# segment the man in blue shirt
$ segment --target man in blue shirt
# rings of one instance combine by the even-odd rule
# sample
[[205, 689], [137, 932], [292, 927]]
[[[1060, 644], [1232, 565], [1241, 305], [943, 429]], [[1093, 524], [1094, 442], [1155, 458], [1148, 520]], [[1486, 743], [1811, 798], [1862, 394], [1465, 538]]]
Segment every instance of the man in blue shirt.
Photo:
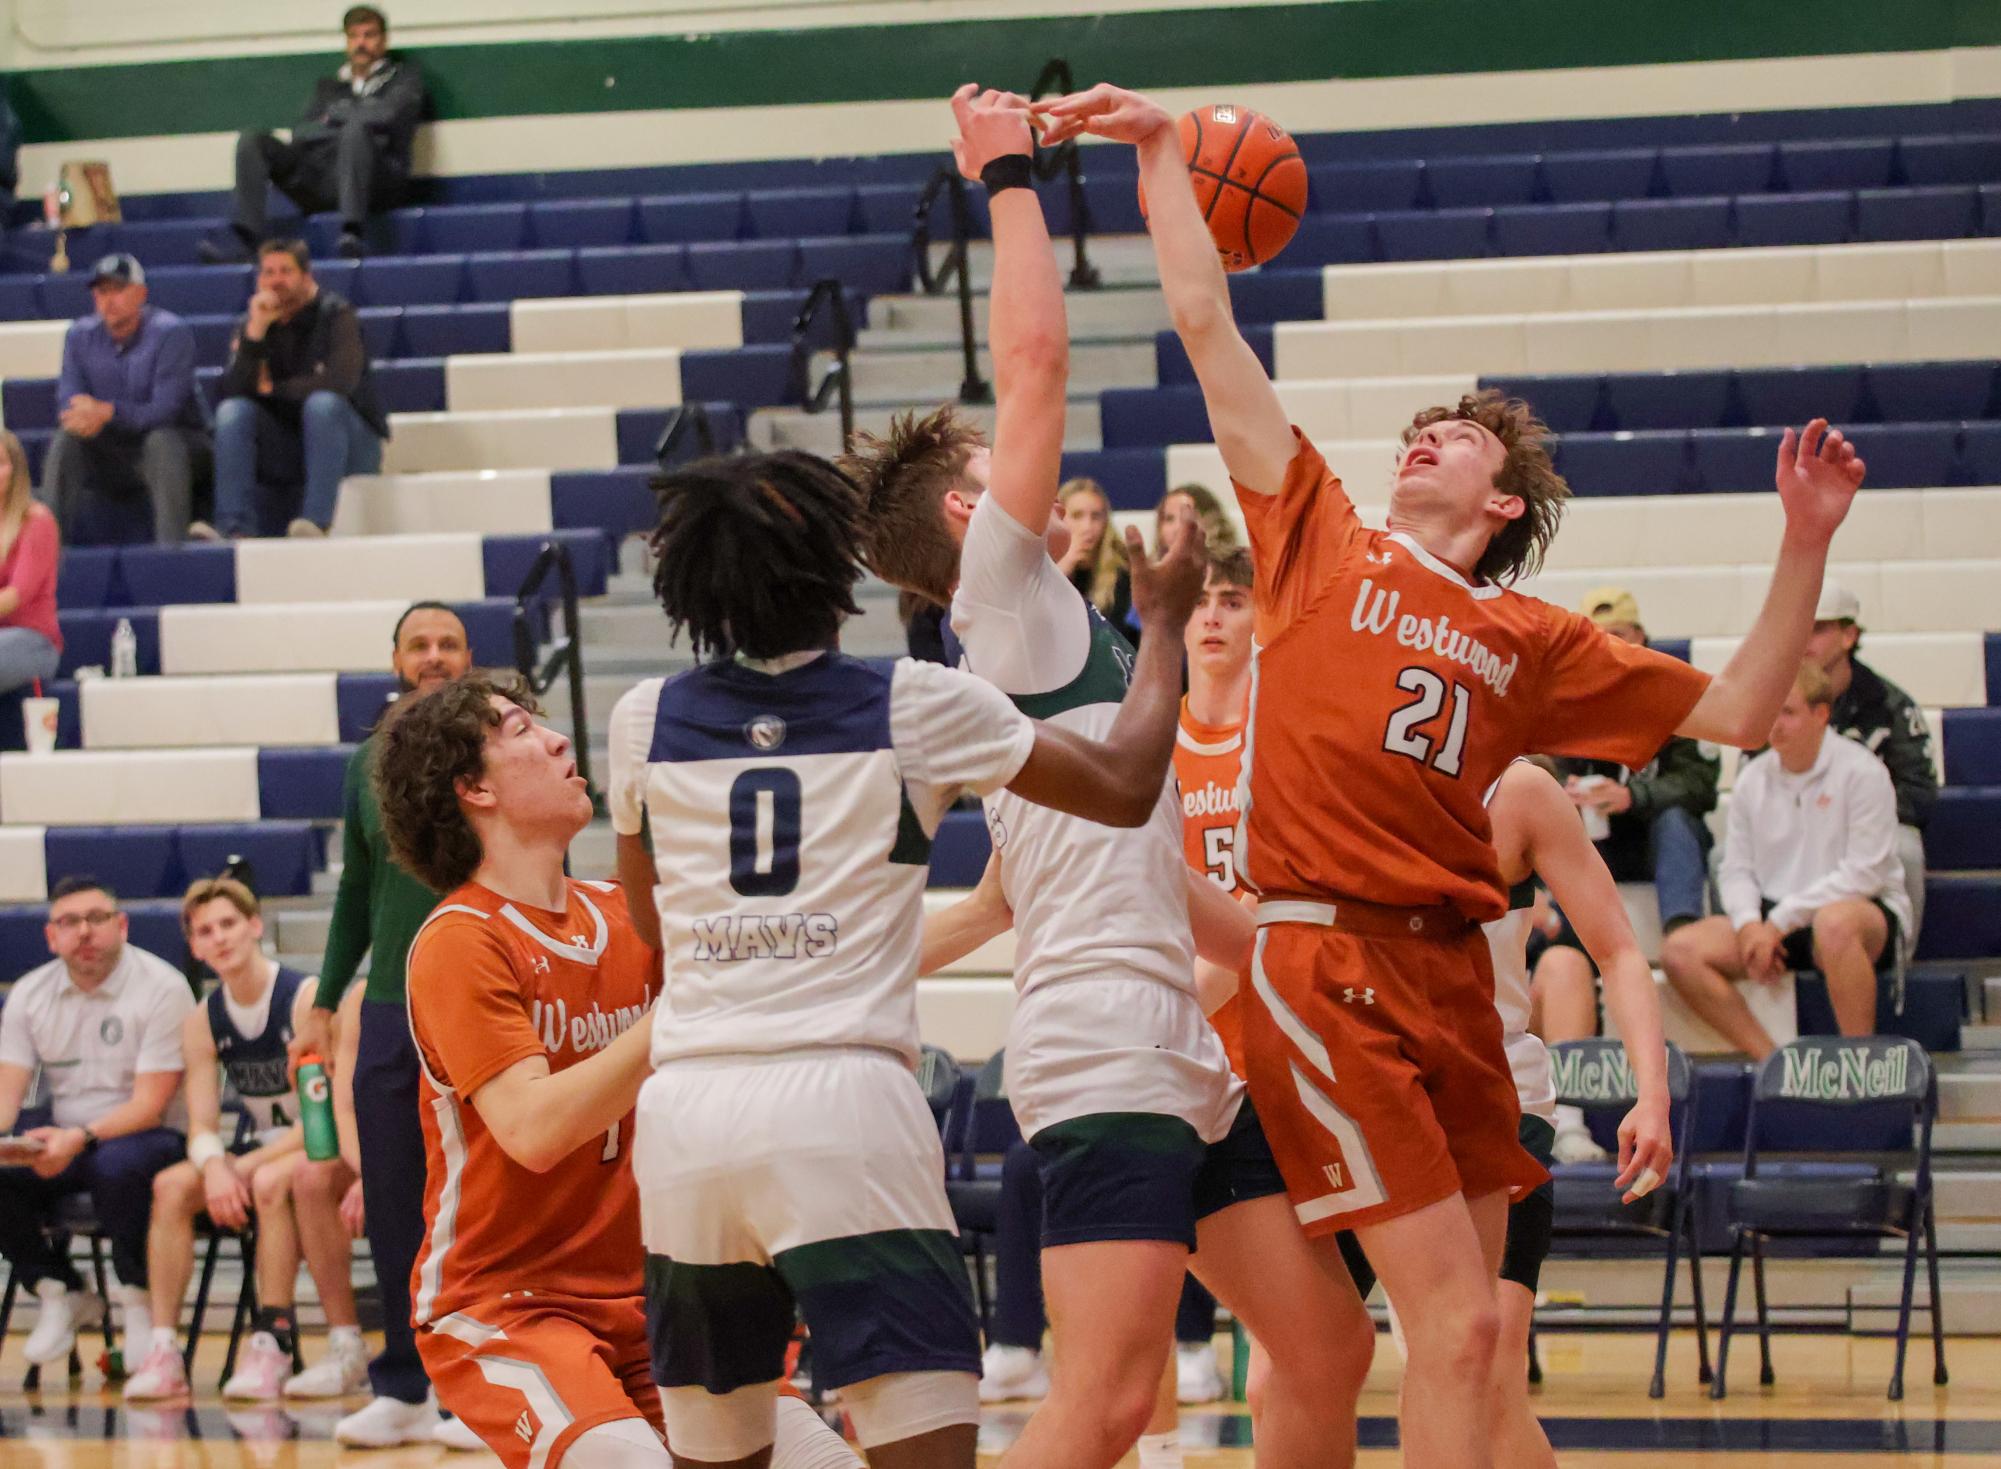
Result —
[[66, 338], [57, 397], [59, 430], [50, 446], [43, 486], [68, 545], [123, 540], [114, 504], [142, 496], [150, 498], [154, 537], [173, 544], [186, 538], [196, 474], [206, 472], [211, 454], [194, 380], [195, 352], [192, 331], [174, 314], [148, 305], [144, 269], [135, 257], [121, 253], [104, 256], [93, 270], [91, 288], [96, 313], [73, 323]]

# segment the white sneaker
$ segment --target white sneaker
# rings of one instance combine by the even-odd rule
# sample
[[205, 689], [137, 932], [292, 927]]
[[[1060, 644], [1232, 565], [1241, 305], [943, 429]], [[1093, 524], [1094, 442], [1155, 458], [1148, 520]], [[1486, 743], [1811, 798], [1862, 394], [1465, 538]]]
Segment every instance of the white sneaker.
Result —
[[310, 539], [324, 538], [327, 532], [316, 523], [303, 517], [298, 517], [289, 522], [286, 535], [291, 538]]
[[998, 1402], [1016, 1399], [1046, 1397], [1049, 1391], [1049, 1381], [1042, 1354], [1035, 1349], [999, 1344], [989, 1345], [983, 1355], [979, 1396], [981, 1402]]
[[191, 521], [186, 534], [188, 542], [213, 543], [221, 541], [222, 537], [218, 530], [210, 523], [202, 520]]
[[252, 1334], [234, 1373], [221, 1389], [224, 1399], [239, 1401], [277, 1402], [290, 1367], [290, 1357], [271, 1333], [259, 1331]]
[[488, 1446], [470, 1427], [463, 1418], [453, 1417], [442, 1420], [432, 1434], [433, 1440], [447, 1449], [457, 1451], [482, 1451]]
[[339, 1444], [350, 1447], [379, 1448], [431, 1442], [439, 1417], [433, 1401], [413, 1404], [392, 1398], [377, 1396], [362, 1408], [343, 1417], [335, 1426], [334, 1439]]
[[177, 1398], [188, 1395], [190, 1390], [180, 1349], [171, 1343], [152, 1347], [135, 1373], [127, 1379], [123, 1389], [124, 1399], [128, 1402], [145, 1402]]
[[1212, 1342], [1177, 1344], [1176, 1353], [1177, 1401], [1184, 1405], [1202, 1404], [1218, 1401], [1224, 1396], [1225, 1388]]
[[66, 1361], [79, 1331], [102, 1323], [106, 1309], [104, 1299], [96, 1294], [70, 1291], [58, 1282], [44, 1281], [37, 1286], [40, 1303], [37, 1324], [24, 1345], [24, 1357], [29, 1364], [50, 1365]]
[[1596, 1163], [1606, 1161], [1608, 1153], [1596, 1143], [1587, 1129], [1578, 1127], [1558, 1130], [1553, 1140], [1551, 1154], [1553, 1161], [1564, 1164]]
[[366, 1389], [368, 1382], [368, 1358], [365, 1343], [359, 1335], [329, 1335], [327, 1354], [318, 1362], [287, 1380], [282, 1391], [287, 1397], [303, 1399], [324, 1399], [340, 1397]]

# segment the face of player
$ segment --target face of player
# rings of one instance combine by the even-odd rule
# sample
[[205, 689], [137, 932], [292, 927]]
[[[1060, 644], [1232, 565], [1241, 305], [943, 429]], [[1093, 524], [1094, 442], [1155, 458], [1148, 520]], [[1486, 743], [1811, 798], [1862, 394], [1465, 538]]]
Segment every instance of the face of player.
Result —
[[1201, 599], [1186, 628], [1183, 640], [1191, 672], [1216, 682], [1231, 680], [1247, 667], [1251, 656], [1253, 617], [1250, 589], [1219, 580], [1211, 571]]
[[1807, 769], [1817, 757], [1830, 714], [1828, 707], [1810, 705], [1796, 686], [1788, 694], [1771, 729], [1769, 743], [1787, 769], [1798, 771]]
[[1506, 462], [1506, 451], [1498, 437], [1480, 425], [1466, 420], [1444, 420], [1421, 429], [1402, 450], [1389, 500], [1392, 523], [1419, 522], [1445, 528], [1461, 528], [1491, 515], [1506, 519], [1518, 518], [1524, 508], [1520, 497], [1500, 494], [1494, 480]]
[[[972, 450], [963, 473], [962, 486], [947, 494], [944, 509], [948, 525], [955, 540], [961, 544], [973, 510], [990, 485], [991, 451], [984, 446]], [[1051, 558], [1060, 561], [1068, 552], [1071, 532], [1066, 522], [1063, 507], [1059, 504], [1052, 506], [1050, 523], [1044, 532]]]
[[87, 985], [100, 984], [118, 964], [127, 935], [127, 919], [111, 896], [100, 889], [84, 889], [52, 902], [44, 934], [53, 955], [64, 961], [73, 977]]
[[578, 773], [570, 740], [534, 719], [527, 711], [495, 694], [491, 702], [501, 721], [486, 737], [483, 769], [478, 788], [487, 804], [507, 826], [523, 836], [545, 836], [562, 847], [591, 820], [592, 811], [588, 785]]
[[386, 35], [382, 27], [371, 21], [365, 20], [348, 27], [345, 33], [345, 51], [350, 66], [357, 77], [367, 77], [386, 53]]
[[1069, 534], [1071, 548], [1087, 559], [1094, 553], [1104, 536], [1109, 519], [1109, 506], [1102, 496], [1087, 490], [1079, 490], [1061, 506], [1061, 513]]
[[1186, 528], [1196, 523], [1199, 517], [1194, 499], [1186, 494], [1175, 493], [1169, 495], [1161, 504], [1157, 513], [1156, 539], [1161, 555], [1172, 551]]
[[224, 977], [243, 975], [260, 956], [264, 927], [261, 917], [246, 917], [228, 899], [216, 898], [200, 906], [190, 915], [188, 930], [190, 953]]
[[468, 672], [472, 661], [463, 624], [453, 612], [436, 609], [423, 609], [408, 615], [403, 624], [394, 654], [393, 669], [403, 691], [427, 692]]
[[1826, 671], [1833, 673], [1849, 659], [1859, 638], [1859, 630], [1853, 623], [1836, 620], [1815, 621], [1805, 649], [1805, 655]]

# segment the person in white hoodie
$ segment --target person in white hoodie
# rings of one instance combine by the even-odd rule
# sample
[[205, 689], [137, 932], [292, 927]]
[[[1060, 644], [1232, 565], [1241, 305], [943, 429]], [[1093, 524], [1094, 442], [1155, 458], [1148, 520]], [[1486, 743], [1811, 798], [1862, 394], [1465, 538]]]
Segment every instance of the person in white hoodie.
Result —
[[1885, 766], [1868, 749], [1828, 729], [1834, 693], [1825, 671], [1808, 659], [1772, 727], [1769, 749], [1741, 768], [1730, 803], [1720, 883], [1724, 913], [1678, 929], [1663, 944], [1661, 962], [1672, 984], [1695, 1013], [1739, 1049], [1759, 1061], [1776, 1047], [1736, 987], [1735, 981], [1774, 982], [1791, 970], [1817, 969], [1824, 977], [1841, 1034], [1864, 1035], [1874, 1032], [1879, 964], [1896, 961], [1913, 926], [1898, 845], [1896, 795]]

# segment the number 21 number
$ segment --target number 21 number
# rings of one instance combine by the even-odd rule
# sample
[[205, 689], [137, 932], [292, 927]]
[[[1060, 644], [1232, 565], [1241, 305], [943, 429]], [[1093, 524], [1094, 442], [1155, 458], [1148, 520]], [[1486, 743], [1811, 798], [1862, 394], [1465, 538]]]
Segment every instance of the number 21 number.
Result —
[[1460, 775], [1470, 713], [1470, 694], [1456, 681], [1449, 685], [1452, 706], [1449, 721], [1440, 744], [1434, 734], [1419, 733], [1418, 727], [1437, 717], [1445, 707], [1448, 683], [1428, 669], [1408, 666], [1396, 678], [1397, 687], [1417, 696], [1391, 714], [1384, 738], [1384, 749], [1404, 755], [1422, 764], [1427, 763], [1444, 775], [1455, 777]]

